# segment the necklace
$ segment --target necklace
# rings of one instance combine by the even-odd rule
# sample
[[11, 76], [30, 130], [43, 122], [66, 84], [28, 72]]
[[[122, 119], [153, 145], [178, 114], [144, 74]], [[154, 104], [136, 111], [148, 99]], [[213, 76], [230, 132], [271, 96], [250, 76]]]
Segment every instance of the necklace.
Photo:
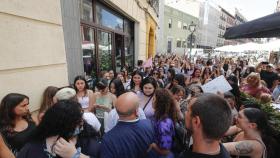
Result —
[[205, 154], [210, 155], [216, 155], [220, 153], [220, 145], [217, 150], [212, 152], [208, 152]]

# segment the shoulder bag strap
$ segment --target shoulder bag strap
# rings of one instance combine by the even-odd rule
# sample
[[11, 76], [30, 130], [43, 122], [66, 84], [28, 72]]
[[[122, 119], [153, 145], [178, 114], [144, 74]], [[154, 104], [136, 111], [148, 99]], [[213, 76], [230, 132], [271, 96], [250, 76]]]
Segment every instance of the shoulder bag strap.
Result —
[[147, 106], [147, 105], [150, 101], [152, 99], [152, 95], [146, 103], [143, 109], [143, 112]]

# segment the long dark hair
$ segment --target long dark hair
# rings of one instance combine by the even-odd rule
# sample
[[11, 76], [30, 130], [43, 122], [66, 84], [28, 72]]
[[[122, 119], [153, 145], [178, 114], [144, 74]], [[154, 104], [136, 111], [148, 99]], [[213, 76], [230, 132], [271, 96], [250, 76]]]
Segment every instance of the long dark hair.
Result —
[[171, 82], [172, 82], [172, 81], [174, 78], [176, 73], [174, 69], [173, 68], [169, 68], [168, 71], [170, 73], [171, 77], [169, 78]]
[[148, 84], [152, 84], [155, 90], [156, 88], [157, 90], [158, 85], [156, 80], [152, 77], [145, 77], [147, 78], [143, 79], [143, 81], [142, 81], [140, 86], [141, 90], [145, 96], [146, 94], [144, 92], [144, 85]]
[[[0, 126], [1, 132], [13, 132], [13, 129], [15, 125], [14, 122], [14, 118], [15, 120], [16, 116], [14, 112], [15, 107], [19, 105], [24, 99], [28, 99], [29, 101], [29, 97], [23, 94], [15, 93], [10, 93], [3, 98], [0, 105]], [[27, 115], [23, 117], [27, 121], [32, 121], [31, 115], [29, 112]]]
[[76, 82], [79, 80], [83, 80], [85, 83], [85, 89], [84, 87], [85, 94], [86, 96], [87, 91], [85, 90], [89, 89], [89, 86], [86, 80], [83, 76], [76, 76], [74, 80], [74, 88], [76, 91], [77, 93], [78, 91], [78, 90], [76, 86]]
[[[279, 150], [279, 142], [275, 141], [278, 139], [279, 139], [279, 132], [278, 132], [272, 128], [268, 121], [267, 117], [265, 113], [259, 109], [255, 108], [246, 108], [243, 110], [244, 114], [249, 121], [249, 122], [258, 124], [257, 125], [258, 132], [259, 131], [260, 131], [262, 139], [266, 146], [267, 152], [267, 157], [272, 158], [277, 157], [279, 153], [278, 148]], [[278, 154], [276, 153], [278, 152]]]
[[154, 94], [155, 99], [154, 106], [155, 110], [155, 114], [154, 115], [156, 120], [160, 120], [166, 118], [166, 117], [170, 117], [173, 121], [174, 122], [176, 122], [177, 118], [176, 108], [176, 104], [175, 100], [172, 95], [170, 91], [166, 89], [160, 88], [155, 91], [155, 96]]
[[48, 86], [45, 90], [43, 94], [43, 95], [40, 108], [39, 111], [39, 113], [43, 112], [50, 108], [54, 103], [53, 102], [53, 98], [58, 90], [58, 87], [50, 86]]
[[135, 85], [134, 80], [133, 82], [133, 78], [135, 75], [139, 75], [141, 78], [142, 81], [143, 79], [143, 73], [141, 71], [137, 70], [133, 72], [131, 76], [133, 76], [131, 78], [130, 85], [130, 89], [134, 89]]
[[38, 140], [40, 141], [44, 140], [49, 137], [58, 135], [58, 136], [62, 137], [67, 140], [71, 138], [73, 133], [74, 133], [76, 127], [80, 124], [81, 124], [83, 112], [80, 104], [74, 101], [68, 100], [61, 100], [63, 101], [58, 101], [56, 104], [46, 111], [45, 115], [43, 116], [42, 120], [39, 125], [36, 129], [34, 133], [34, 140]]
[[193, 79], [195, 76], [195, 74], [198, 69], [200, 71], [200, 75], [199, 78], [201, 75], [201, 70], [199, 68], [195, 68], [191, 76]]
[[185, 76], [182, 74], [176, 74], [173, 80], [174, 80], [178, 81], [178, 85], [183, 86], [181, 87], [186, 87], [185, 82]]
[[111, 91], [111, 87], [110, 89], [112, 82], [115, 86], [116, 92], [115, 94], [118, 98], [121, 94], [125, 93], [125, 90], [123, 84], [120, 79], [114, 79], [110, 82], [109, 86], [109, 90]]

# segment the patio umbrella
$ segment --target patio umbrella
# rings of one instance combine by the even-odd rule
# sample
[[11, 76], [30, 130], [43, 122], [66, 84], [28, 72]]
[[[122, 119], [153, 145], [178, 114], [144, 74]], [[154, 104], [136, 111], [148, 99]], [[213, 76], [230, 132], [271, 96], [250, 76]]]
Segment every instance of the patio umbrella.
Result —
[[227, 29], [224, 35], [225, 39], [229, 39], [246, 38], [262, 38], [275, 37], [279, 37], [280, 35], [280, 12], [278, 12], [264, 17], [247, 22]]

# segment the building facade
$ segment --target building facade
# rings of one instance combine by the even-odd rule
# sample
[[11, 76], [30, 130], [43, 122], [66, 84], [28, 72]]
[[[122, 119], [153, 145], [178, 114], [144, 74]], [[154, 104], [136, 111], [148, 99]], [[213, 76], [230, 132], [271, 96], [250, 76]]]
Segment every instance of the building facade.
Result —
[[[221, 8], [221, 12], [220, 17], [221, 22], [220, 22], [222, 25], [224, 29], [224, 27], [227, 28], [232, 27], [236, 25], [236, 23], [235, 16], [233, 15], [223, 8]], [[237, 41], [233, 40], [226, 40], [225, 38], [224, 43], [224, 45], [236, 45], [237, 43]], [[222, 33], [221, 35], [223, 36], [225, 32], [225, 30], [220, 33]]]
[[278, 0], [277, 3], [276, 8], [276, 12], [279, 12], [280, 10], [280, 0]]
[[0, 100], [7, 94], [13, 92], [23, 93], [30, 97], [31, 111], [37, 110], [40, 104], [41, 97], [44, 90], [47, 86], [55, 86], [60, 87], [72, 84], [76, 75], [85, 75], [95, 77], [103, 70], [111, 70], [119, 71], [121, 67], [126, 66], [132, 69], [138, 59], [147, 59], [155, 54], [155, 43], [156, 35], [155, 33], [158, 21], [158, 0], [54, 0], [50, 0], [46, 2], [33, 0], [25, 1], [16, 0], [12, 1], [6, 0], [2, 0], [0, 7], [0, 17], [1, 21], [0, 28], [1, 41], [0, 76], [0, 88], [1, 86]]
[[201, 2], [200, 9], [199, 27], [198, 30], [198, 40], [197, 48], [201, 48], [206, 50], [210, 50], [216, 47], [218, 39], [219, 27], [218, 29], [219, 19], [220, 12], [218, 8], [211, 4], [207, 1], [203, 2]]
[[0, 55], [0, 85], [1, 89], [0, 94], [0, 100], [9, 93], [23, 93], [30, 97], [30, 110], [32, 111], [38, 109], [43, 91], [47, 86], [59, 86], [59, 87], [68, 85], [68, 78], [66, 57], [63, 33], [61, 9], [60, 1], [55, 0], [43, 1], [32, 0], [26, 1], [16, 0], [12, 1], [8, 0], [2, 0], [0, 7], [0, 37]]
[[[161, 1], [165, 3], [160, 5], [160, 14], [159, 18], [163, 20], [160, 23], [157, 38], [157, 52], [158, 54], [165, 53], [175, 53], [179, 55], [183, 55], [187, 50], [190, 46], [190, 42], [189, 38], [191, 33], [189, 30], [189, 25], [193, 22], [197, 27], [198, 23], [198, 16], [194, 15], [196, 3], [186, 3], [186, 1], [172, 1], [168, 0], [170, 1]], [[193, 8], [194, 10], [193, 11], [188, 8]], [[194, 32], [195, 37], [197, 32]]]
[[164, 10], [164, 25], [163, 30], [164, 28], [163, 41], [164, 39], [163, 44], [161, 49], [160, 52], [165, 53], [175, 53], [181, 55], [187, 50], [189, 41], [188, 42], [188, 38], [190, 35], [189, 26], [192, 22], [197, 25], [198, 25], [198, 18], [195, 17], [190, 15], [171, 7], [165, 5]]
[[[73, 14], [72, 13], [73, 18], [65, 16], [65, 24], [69, 22], [68, 21], [77, 18], [73, 22], [79, 21], [79, 32], [77, 32], [77, 25], [73, 23], [73, 27], [68, 27], [69, 25], [64, 25], [64, 30], [68, 30], [70, 32], [75, 32], [80, 39], [80, 49], [74, 51], [66, 48], [66, 52], [69, 56], [66, 61], [72, 64], [68, 68], [71, 79], [69, 80], [73, 80], [73, 76], [80, 73], [82, 69], [86, 75], [95, 77], [103, 71], [113, 70], [118, 73], [122, 67], [126, 67], [131, 71], [138, 59], [144, 60], [155, 55], [155, 49], [156, 31], [158, 20], [159, 1], [157, 0], [106, 0], [105, 1], [99, 0], [63, 0], [66, 4], [62, 6], [68, 6], [69, 1], [75, 2], [74, 7], [78, 8], [78, 12]], [[66, 41], [66, 45], [72, 46], [73, 40]], [[71, 12], [67, 7], [62, 11], [66, 13]], [[70, 39], [69, 35], [65, 34], [65, 39]], [[76, 40], [74, 44], [78, 46]]]

